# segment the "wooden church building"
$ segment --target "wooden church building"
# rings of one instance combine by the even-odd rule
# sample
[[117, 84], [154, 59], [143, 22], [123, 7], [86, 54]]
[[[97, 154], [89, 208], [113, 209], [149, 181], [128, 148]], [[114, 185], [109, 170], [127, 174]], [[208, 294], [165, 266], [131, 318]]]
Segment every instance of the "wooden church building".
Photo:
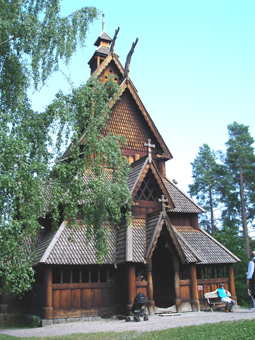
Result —
[[[172, 155], [142, 102], [134, 85], [129, 76], [130, 61], [136, 42], [132, 46], [124, 68], [114, 50], [117, 32], [112, 40], [103, 29], [95, 43], [97, 48], [89, 63], [91, 73], [97, 76], [101, 82], [106, 81], [109, 75], [117, 75], [121, 90], [120, 100], [113, 104], [109, 123], [109, 127], [112, 133], [125, 136], [128, 142], [121, 151], [129, 160], [131, 168], [128, 181], [128, 186], [133, 198], [131, 226], [124, 221], [118, 226], [110, 224], [108, 241], [109, 251], [102, 265], [98, 265], [92, 242], [86, 243], [84, 229], [86, 224], [74, 233], [67, 226], [64, 220], [57, 230], [42, 229], [38, 236], [34, 266], [36, 273], [32, 291], [23, 300], [22, 308], [27, 312], [39, 315], [42, 319], [77, 318], [91, 316], [101, 316], [121, 314], [128, 315], [137, 292], [143, 292], [147, 298], [149, 313], [154, 315], [156, 308], [173, 308], [176, 312], [197, 311], [205, 308], [204, 293], [215, 290], [223, 282], [236, 301], [233, 264], [240, 260], [232, 253], [199, 227], [198, 216], [204, 210], [196, 203], [172, 181], [166, 177], [165, 162], [171, 160]], [[9, 313], [18, 306], [10, 303], [8, 309]], [[72, 232], [73, 242], [68, 241]]]

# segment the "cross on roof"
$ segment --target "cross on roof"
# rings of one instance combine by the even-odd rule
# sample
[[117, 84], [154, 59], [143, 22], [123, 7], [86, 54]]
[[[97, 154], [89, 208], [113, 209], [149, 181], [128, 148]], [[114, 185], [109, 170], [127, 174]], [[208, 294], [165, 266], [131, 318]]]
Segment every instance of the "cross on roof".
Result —
[[152, 161], [151, 150], [151, 148], [155, 148], [155, 144], [151, 144], [151, 139], [148, 139], [148, 142], [143, 144], [145, 145], [143, 146], [147, 146], [147, 152], [149, 159], [149, 163], [153, 162]]
[[164, 195], [161, 195], [161, 199], [160, 197], [159, 202], [162, 202], [162, 208], [163, 212], [166, 212], [166, 204], [164, 204], [168, 202], [168, 198], [167, 200]]

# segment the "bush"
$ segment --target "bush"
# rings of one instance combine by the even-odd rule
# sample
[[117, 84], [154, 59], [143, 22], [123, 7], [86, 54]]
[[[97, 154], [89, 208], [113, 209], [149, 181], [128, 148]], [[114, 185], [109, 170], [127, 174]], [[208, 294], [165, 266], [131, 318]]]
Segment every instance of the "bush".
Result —
[[24, 318], [24, 325], [29, 327], [32, 328], [40, 327], [41, 325], [41, 320], [39, 316], [35, 315], [26, 315]]

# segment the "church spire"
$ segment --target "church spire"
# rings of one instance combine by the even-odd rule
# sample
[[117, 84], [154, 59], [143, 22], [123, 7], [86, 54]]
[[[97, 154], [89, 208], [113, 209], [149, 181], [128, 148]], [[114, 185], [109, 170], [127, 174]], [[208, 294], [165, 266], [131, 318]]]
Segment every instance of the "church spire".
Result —
[[91, 70], [91, 74], [97, 69], [105, 58], [109, 55], [110, 51], [110, 45], [112, 41], [112, 38], [106, 33], [104, 29], [105, 27], [105, 16], [103, 13], [102, 18], [102, 31], [101, 33], [94, 44], [97, 48], [96, 52], [94, 54], [88, 63], [90, 66]]

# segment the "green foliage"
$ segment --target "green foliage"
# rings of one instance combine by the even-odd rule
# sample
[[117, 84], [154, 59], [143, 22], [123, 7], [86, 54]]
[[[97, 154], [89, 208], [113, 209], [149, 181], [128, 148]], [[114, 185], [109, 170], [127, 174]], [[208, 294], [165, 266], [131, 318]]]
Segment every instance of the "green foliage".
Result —
[[59, 64], [59, 60], [68, 63], [76, 49], [78, 43], [84, 45], [85, 40], [89, 25], [97, 16], [99, 11], [94, 7], [85, 7], [72, 13], [66, 17], [60, 17], [60, 1], [56, 0], [52, 1], [48, 0], [25, 0], [15, 1], [1, 0], [1, 7], [0, 30], [0, 76], [1, 110], [6, 112], [7, 110], [16, 111], [18, 106], [22, 104], [26, 98], [27, 89], [31, 84], [31, 78], [35, 88], [43, 84], [54, 71], [58, 70]]
[[[68, 96], [58, 92], [55, 100], [42, 115], [46, 118], [42, 122], [40, 114], [36, 114], [32, 127], [29, 119], [26, 124], [21, 116], [20, 124], [16, 124], [15, 130], [11, 125], [7, 134], [2, 134], [2, 148], [1, 169], [5, 168], [0, 183], [2, 216], [0, 233], [1, 251], [1, 270], [0, 274], [5, 281], [6, 294], [20, 294], [29, 288], [33, 271], [31, 267], [32, 259], [32, 253], [24, 252], [24, 243], [35, 238], [38, 227], [38, 219], [51, 212], [53, 227], [58, 225], [60, 221], [59, 208], [62, 208], [64, 218], [68, 220], [70, 226], [78, 226], [77, 216], [87, 223], [87, 233], [94, 241], [99, 263], [103, 262], [103, 256], [107, 254], [106, 230], [105, 226], [109, 220], [117, 224], [122, 218], [121, 207], [126, 206], [126, 217], [130, 218], [130, 210], [131, 198], [127, 185], [127, 181], [129, 170], [128, 162], [121, 153], [120, 146], [125, 142], [122, 136], [112, 136], [107, 130], [107, 124], [111, 110], [109, 104], [110, 98], [118, 99], [120, 89], [115, 80], [111, 79], [102, 85], [97, 79], [92, 77], [87, 84], [75, 89]], [[31, 136], [33, 128], [39, 131], [41, 124], [45, 127], [41, 129], [42, 138], [31, 140]], [[67, 150], [62, 156], [63, 148], [71, 139], [72, 141]], [[14, 145], [3, 143], [11, 137]], [[57, 134], [57, 138], [52, 138], [50, 132], [54, 130]], [[19, 130], [19, 147], [13, 136], [17, 136]], [[56, 159], [52, 159], [54, 153]]]
[[[254, 140], [249, 133], [249, 127], [235, 122], [228, 126], [229, 136], [228, 142], [226, 143], [227, 149], [225, 154], [221, 151], [213, 152], [207, 144], [203, 144], [200, 148], [197, 156], [192, 164], [192, 175], [194, 182], [189, 187], [189, 191], [190, 195], [197, 198], [198, 202], [206, 211], [210, 211], [213, 216], [217, 215], [218, 221], [218, 229], [221, 229], [223, 225], [228, 225], [230, 229], [232, 224], [239, 224], [240, 230], [242, 218], [241, 210], [240, 179], [240, 163], [241, 161], [244, 184], [244, 197], [248, 223], [252, 223], [254, 219], [255, 207], [254, 193], [255, 187], [255, 157], [253, 144]], [[207, 222], [203, 222], [203, 216], [201, 225], [204, 225], [205, 229], [210, 232], [213, 229], [208, 227], [209, 219], [206, 215]]]
[[221, 165], [217, 163], [218, 158], [217, 154], [212, 150], [210, 148], [207, 144], [203, 144], [199, 149], [198, 154], [193, 163], [191, 163], [192, 167], [192, 176], [194, 180], [193, 184], [189, 185], [189, 193], [191, 196], [195, 196], [198, 202], [206, 211], [200, 219], [200, 225], [206, 230], [210, 232], [214, 235], [215, 232], [216, 220], [215, 212], [219, 207], [218, 193], [219, 177]]
[[23, 322], [24, 326], [27, 327], [32, 328], [36, 328], [41, 326], [41, 320], [39, 316], [35, 315], [24, 315]]
[[235, 202], [240, 204], [236, 207], [240, 209], [241, 200], [240, 191], [241, 191], [240, 184], [240, 176], [242, 173], [243, 179], [243, 191], [245, 203], [246, 213], [247, 220], [251, 222], [254, 220], [255, 208], [255, 198], [254, 194], [255, 188], [255, 167], [254, 140], [249, 132], [249, 127], [242, 124], [238, 124], [236, 121], [232, 124], [228, 125], [229, 139], [227, 143], [226, 142], [227, 150], [226, 158], [225, 162], [227, 166], [233, 177], [233, 185], [236, 191], [239, 195], [239, 199]]
[[[236, 290], [239, 304], [247, 304], [248, 300], [247, 289], [245, 285], [245, 276], [247, 261], [247, 250], [254, 242], [248, 238], [247, 226], [244, 222], [244, 214], [251, 227], [254, 221], [255, 205], [255, 199], [254, 195], [255, 187], [255, 157], [253, 144], [254, 140], [249, 133], [249, 127], [235, 122], [232, 124], [228, 125], [229, 139], [226, 144], [227, 148], [225, 155], [221, 150], [216, 153], [211, 151], [208, 145], [204, 144], [199, 150], [198, 155], [192, 164], [192, 175], [195, 181], [190, 186], [189, 193], [197, 198], [199, 203], [208, 211], [218, 216], [218, 223], [215, 236], [220, 242], [241, 259], [241, 263], [234, 264]], [[204, 223], [204, 218], [201, 217], [200, 225], [210, 232], [209, 223]], [[212, 205], [208, 204], [210, 196], [210, 189], [212, 189]], [[243, 188], [241, 185], [241, 175], [243, 179]], [[218, 208], [217, 212], [214, 208]]]
[[231, 221], [231, 224], [223, 225], [222, 229], [217, 231], [215, 238], [223, 245], [238, 257], [242, 261], [234, 264], [233, 265], [235, 276], [235, 285], [237, 297], [238, 304], [243, 306], [244, 305], [248, 305], [249, 299], [247, 292], [246, 280], [247, 260], [244, 238], [240, 237], [240, 233], [238, 225], [233, 221]]
[[[68, 64], [78, 44], [84, 45], [89, 25], [97, 16], [98, 12], [95, 7], [85, 7], [65, 17], [60, 17], [60, 0], [31, 0], [11, 1], [3, 0], [1, 4], [0, 35], [0, 155], [0, 281], [5, 282], [5, 295], [21, 294], [28, 290], [32, 281], [33, 243], [39, 226], [38, 219], [43, 218], [51, 211], [53, 228], [60, 223], [60, 210], [63, 218], [69, 219], [69, 225], [75, 226], [77, 215], [87, 222], [89, 236], [94, 238], [98, 257], [100, 264], [107, 250], [105, 221], [111, 220], [117, 224], [122, 217], [121, 207], [130, 208], [130, 195], [127, 188], [128, 165], [120, 150], [120, 145], [126, 141], [120, 136], [111, 136], [106, 129], [110, 111], [110, 99], [118, 100], [120, 89], [114, 78], [102, 85], [92, 77], [87, 84], [75, 89], [68, 96], [58, 92], [55, 99], [44, 112], [33, 112], [26, 93], [30, 87], [40, 88], [54, 71], [58, 70], [60, 60]], [[63, 153], [69, 144], [67, 151]]]
[[47, 115], [53, 117], [58, 116], [58, 138], [56, 142], [57, 150], [61, 156], [61, 146], [68, 140], [68, 136], [72, 133], [72, 142], [62, 157], [58, 158], [51, 174], [52, 182], [51, 194], [54, 199], [50, 203], [50, 209], [52, 213], [53, 222], [58, 223], [59, 219], [59, 203], [64, 209], [65, 219], [69, 219], [69, 225], [77, 225], [76, 217], [78, 213], [81, 220], [86, 221], [88, 236], [94, 238], [99, 263], [103, 262], [103, 256], [107, 254], [106, 229], [102, 226], [110, 220], [117, 225], [122, 218], [121, 207], [125, 204], [127, 209], [126, 218], [130, 217], [131, 196], [128, 190], [127, 181], [129, 170], [128, 162], [121, 152], [120, 147], [125, 141], [122, 136], [111, 135], [107, 130], [107, 124], [110, 112], [109, 99], [114, 97], [116, 101], [120, 93], [120, 88], [114, 80], [110, 78], [106, 83], [100, 84], [97, 78], [92, 77], [87, 84], [76, 89], [69, 95], [58, 94], [55, 101], [47, 108]]

